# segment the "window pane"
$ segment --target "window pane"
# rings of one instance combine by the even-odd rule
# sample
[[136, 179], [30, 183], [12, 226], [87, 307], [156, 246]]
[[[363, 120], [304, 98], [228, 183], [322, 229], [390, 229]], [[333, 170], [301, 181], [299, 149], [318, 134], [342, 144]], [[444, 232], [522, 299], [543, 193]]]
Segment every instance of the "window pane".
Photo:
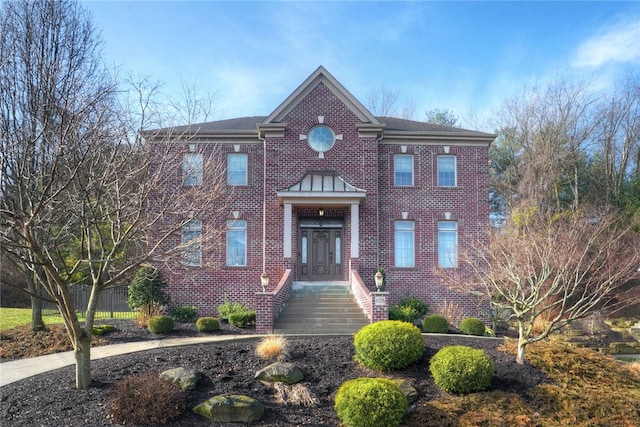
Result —
[[456, 186], [456, 161], [455, 156], [442, 156], [438, 156], [437, 164], [438, 166], [438, 186]]
[[246, 266], [246, 260], [247, 238], [246, 222], [247, 221], [241, 220], [235, 221], [227, 221], [227, 251], [226, 255], [227, 261], [227, 265], [232, 266]]
[[197, 220], [191, 220], [182, 227], [181, 234], [181, 245], [183, 246], [182, 261], [183, 264], [191, 266], [201, 266], [202, 244], [201, 246], [202, 228], [201, 221]]
[[243, 153], [237, 153], [233, 154], [229, 154], [227, 157], [227, 185], [247, 185], [248, 155]]
[[335, 242], [335, 262], [336, 264], [340, 264], [341, 262], [341, 239], [340, 237], [336, 237]]
[[183, 175], [183, 181], [185, 186], [189, 186], [202, 185], [203, 165], [203, 158], [202, 154], [196, 153], [185, 153], [183, 157], [182, 169]]
[[413, 186], [413, 155], [394, 155], [394, 185], [399, 186]]
[[395, 221], [395, 228], [394, 238], [395, 242], [395, 267], [413, 267], [415, 264], [415, 250], [414, 227], [413, 221]]
[[440, 221], [438, 224], [438, 251], [439, 267], [450, 268], [457, 266], [457, 242], [458, 238], [457, 233], [457, 223], [453, 221]]

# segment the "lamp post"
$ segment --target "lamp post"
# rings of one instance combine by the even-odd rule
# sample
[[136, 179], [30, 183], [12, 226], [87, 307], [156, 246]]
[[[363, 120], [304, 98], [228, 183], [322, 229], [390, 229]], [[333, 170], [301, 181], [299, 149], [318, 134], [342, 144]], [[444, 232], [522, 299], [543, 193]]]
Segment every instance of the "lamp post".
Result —
[[269, 282], [269, 278], [266, 273], [263, 273], [260, 277], [262, 289], [263, 292], [266, 292]]
[[374, 276], [375, 285], [378, 292], [380, 292], [383, 284], [383, 280], [384, 278], [381, 272], [379, 271], [378, 270]]

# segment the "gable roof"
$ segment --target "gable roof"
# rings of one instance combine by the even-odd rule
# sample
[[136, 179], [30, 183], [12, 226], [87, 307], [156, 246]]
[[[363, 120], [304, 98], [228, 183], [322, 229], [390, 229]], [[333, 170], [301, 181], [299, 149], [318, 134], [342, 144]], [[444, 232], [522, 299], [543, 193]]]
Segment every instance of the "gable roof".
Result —
[[301, 85], [278, 106], [263, 122], [264, 124], [275, 123], [279, 123], [283, 118], [289, 112], [305, 97], [321, 82], [325, 84], [358, 118], [362, 123], [381, 124], [366, 108], [337, 80], [322, 66], [319, 66]]

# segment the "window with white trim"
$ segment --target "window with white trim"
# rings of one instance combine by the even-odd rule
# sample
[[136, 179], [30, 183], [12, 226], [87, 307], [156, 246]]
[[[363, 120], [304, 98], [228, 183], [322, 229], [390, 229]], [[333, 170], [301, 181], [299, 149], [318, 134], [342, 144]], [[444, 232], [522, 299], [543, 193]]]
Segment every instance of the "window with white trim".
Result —
[[438, 258], [439, 266], [445, 268], [455, 268], [458, 264], [458, 224], [454, 221], [438, 221]]
[[415, 225], [414, 221], [395, 221], [394, 226], [394, 243], [395, 265], [397, 267], [415, 267]]
[[413, 155], [402, 154], [402, 155], [399, 154], [394, 156], [394, 186], [414, 186], [414, 159]]
[[227, 220], [226, 245], [226, 266], [247, 266], [247, 224], [246, 220]]
[[202, 222], [199, 220], [190, 220], [182, 226], [181, 231], [182, 262], [183, 265], [192, 266], [202, 266]]
[[248, 181], [248, 155], [245, 153], [232, 153], [227, 155], [227, 184], [240, 186], [243, 185], [247, 185]]
[[438, 186], [443, 187], [454, 187], [457, 185], [456, 162], [456, 156], [452, 155], [438, 155], [437, 160], [437, 176]]
[[199, 153], [184, 153], [183, 158], [182, 166], [183, 184], [186, 186], [195, 186], [202, 185], [203, 177], [203, 155]]

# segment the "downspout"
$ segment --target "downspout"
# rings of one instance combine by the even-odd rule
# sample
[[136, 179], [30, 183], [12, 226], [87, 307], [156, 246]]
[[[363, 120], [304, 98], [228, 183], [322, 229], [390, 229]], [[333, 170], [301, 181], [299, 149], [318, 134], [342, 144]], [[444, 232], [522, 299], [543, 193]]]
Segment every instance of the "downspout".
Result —
[[380, 187], [379, 183], [380, 179], [379, 170], [380, 170], [379, 165], [380, 161], [379, 150], [379, 143], [383, 138], [383, 131], [381, 131], [379, 137], [376, 138], [376, 166], [377, 170], [376, 177], [376, 217], [376, 237], [377, 241], [376, 244], [377, 248], [376, 253], [376, 269], [380, 267], [380, 255], [379, 257], [380, 249], [380, 196], [379, 191]]
[[262, 215], [262, 274], [266, 274], [266, 166], [267, 164], [266, 135], [262, 138], [260, 129], [258, 129], [258, 139], [263, 142], [263, 192]]

